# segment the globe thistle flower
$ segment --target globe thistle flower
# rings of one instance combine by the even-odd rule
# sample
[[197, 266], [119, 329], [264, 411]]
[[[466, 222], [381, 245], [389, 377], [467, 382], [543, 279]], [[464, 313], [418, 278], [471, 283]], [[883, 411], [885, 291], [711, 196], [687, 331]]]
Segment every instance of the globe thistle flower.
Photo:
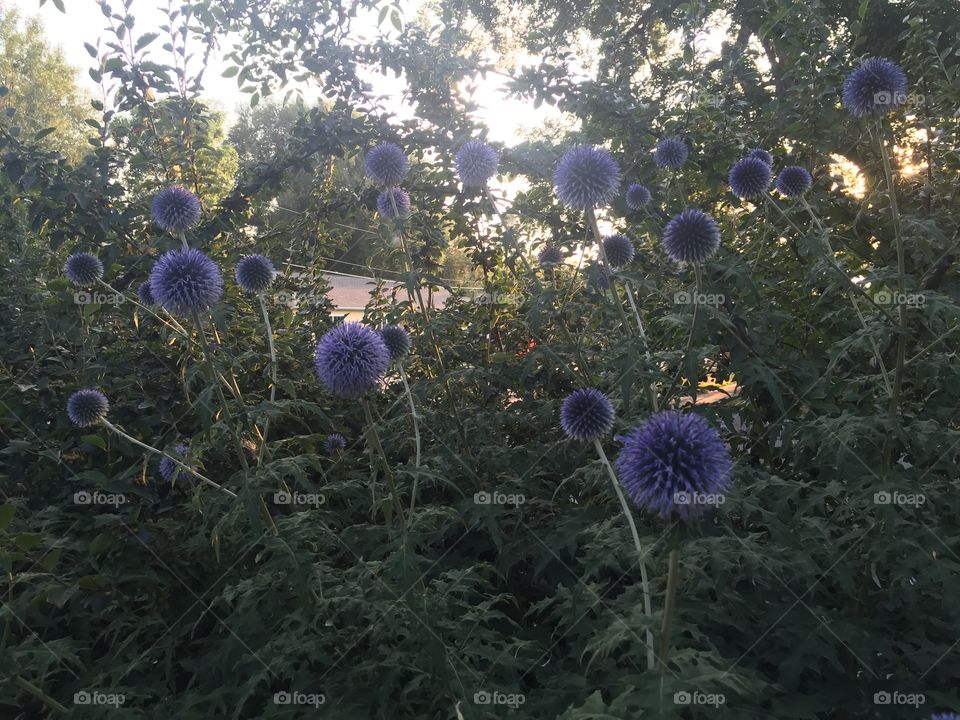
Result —
[[730, 170], [728, 180], [732, 190], [739, 199], [748, 199], [758, 196], [767, 190], [771, 182], [772, 174], [770, 165], [760, 159], [753, 157], [747, 157], [737, 162]]
[[809, 190], [812, 185], [812, 176], [805, 168], [798, 166], [789, 166], [780, 171], [776, 179], [776, 188], [783, 196], [791, 198], [800, 197]]
[[573, 391], [563, 402], [560, 413], [560, 424], [565, 434], [572, 439], [583, 441], [591, 441], [609, 433], [613, 426], [614, 412], [611, 400], [602, 392], [593, 388], [584, 388]]
[[270, 259], [262, 255], [254, 254], [242, 258], [237, 265], [235, 271], [235, 277], [238, 284], [243, 290], [253, 293], [259, 293], [267, 289], [272, 282], [275, 273], [275, 269]]
[[87, 388], [75, 391], [68, 399], [66, 408], [68, 417], [75, 426], [83, 428], [97, 424], [105, 417], [109, 409], [109, 404], [105, 395], [98, 389]]
[[358, 397], [374, 387], [390, 366], [391, 355], [380, 334], [357, 323], [343, 322], [330, 329], [320, 340], [315, 351], [315, 370], [320, 381], [333, 393], [346, 398]]
[[377, 209], [381, 216], [388, 219], [404, 219], [410, 216], [411, 203], [409, 193], [398, 187], [393, 187], [385, 190], [380, 193], [377, 200]]
[[157, 304], [153, 294], [151, 285], [149, 280], [147, 280], [140, 284], [137, 292], [141, 304], [145, 306], [151, 306]]
[[104, 267], [100, 259], [90, 253], [80, 252], [70, 256], [65, 263], [64, 272], [70, 281], [75, 285], [83, 287], [94, 285], [103, 275]]
[[[180, 473], [177, 478], [182, 481], [191, 481], [195, 479], [195, 475], [178, 465], [170, 458], [162, 455], [159, 462], [159, 474], [164, 482], [170, 482], [179, 467]], [[171, 454], [176, 455], [182, 463], [187, 456], [189, 449], [187, 445], [181, 443], [175, 445]]]
[[409, 353], [411, 348], [411, 340], [408, 332], [403, 328], [397, 325], [390, 325], [383, 328], [379, 331], [381, 337], [390, 355], [391, 360], [394, 361], [401, 359]]
[[324, 446], [325, 452], [329, 455], [334, 455], [343, 451], [346, 446], [346, 441], [343, 435], [336, 433], [328, 435], [324, 442]]
[[772, 167], [774, 159], [771, 153], [765, 149], [757, 147], [751, 150], [745, 157], [759, 159], [766, 163], [767, 165]]
[[608, 262], [612, 268], [619, 268], [628, 265], [633, 259], [635, 251], [633, 243], [626, 235], [620, 234], [616, 234], [604, 238], [602, 245]]
[[646, 206], [651, 201], [651, 195], [648, 189], [644, 186], [635, 182], [629, 186], [626, 195], [626, 203], [629, 209], [634, 210], [639, 210]]
[[683, 520], [689, 520], [701, 513], [714, 497], [724, 494], [729, 486], [732, 463], [729, 448], [713, 427], [698, 414], [663, 411], [649, 418], [642, 426], [634, 428], [618, 439], [624, 444], [616, 462], [618, 476], [623, 487], [637, 505], [665, 518], [676, 515]]
[[455, 155], [455, 165], [457, 173], [464, 186], [473, 187], [482, 187], [497, 171], [499, 158], [497, 152], [490, 146], [480, 140], [472, 140], [465, 143]]
[[557, 196], [564, 205], [577, 210], [589, 210], [610, 201], [615, 195], [620, 182], [620, 169], [610, 153], [603, 148], [583, 145], [575, 147], [567, 152], [558, 162], [554, 175], [554, 182]]
[[597, 262], [591, 262], [586, 268], [586, 274], [591, 286], [598, 291], [603, 292], [609, 288], [609, 279], [607, 271], [601, 263]]
[[186, 231], [197, 225], [200, 219], [201, 211], [200, 201], [193, 193], [181, 186], [172, 186], [164, 189], [155, 195], [151, 207], [151, 211], [154, 221], [162, 230], [174, 232]]
[[887, 58], [870, 58], [865, 60], [849, 74], [844, 82], [842, 90], [842, 103], [855, 118], [881, 117], [906, 102], [907, 76], [899, 65]]
[[673, 217], [666, 226], [662, 240], [663, 247], [671, 259], [678, 262], [699, 262], [707, 259], [716, 252], [720, 242], [720, 232], [717, 223], [713, 217], [699, 210], [688, 209]]
[[160, 257], [151, 272], [150, 281], [153, 295], [159, 305], [172, 312], [186, 313], [206, 311], [216, 304], [223, 292], [223, 283], [220, 271], [212, 260], [200, 251], [193, 249], [182, 249], [168, 252]]
[[676, 170], [683, 166], [688, 157], [688, 148], [682, 139], [678, 135], [661, 140], [656, 147], [654, 157], [655, 163], [661, 167]]
[[408, 159], [401, 148], [394, 143], [384, 142], [377, 145], [367, 153], [364, 161], [365, 171], [368, 177], [376, 183], [382, 186], [389, 187], [397, 186], [405, 178], [409, 171], [410, 164]]
[[538, 254], [538, 263], [541, 268], [550, 268], [562, 264], [564, 260], [563, 253], [559, 247], [552, 245], [548, 245]]

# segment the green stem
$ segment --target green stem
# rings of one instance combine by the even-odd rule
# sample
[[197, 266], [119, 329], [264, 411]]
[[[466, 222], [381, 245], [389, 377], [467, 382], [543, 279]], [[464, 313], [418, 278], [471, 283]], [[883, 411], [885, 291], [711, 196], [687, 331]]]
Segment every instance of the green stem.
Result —
[[[604, 451], [600, 439], [594, 439], [594, 444], [600, 459], [606, 470], [620, 503], [623, 513], [627, 520], [637, 553], [640, 566], [642, 589], [644, 601], [644, 613], [649, 619], [652, 615], [651, 598], [644, 554], [632, 513], [611, 465]], [[654, 642], [651, 630], [648, 626], [646, 633], [647, 643], [647, 658], [648, 668], [652, 670], [655, 666]]]
[[884, 470], [889, 472], [892, 460], [893, 438], [896, 434], [898, 413], [905, 366], [905, 357], [907, 333], [907, 321], [903, 298], [906, 293], [905, 251], [901, 229], [901, 223], [891, 162], [885, 140], [882, 120], [878, 120], [878, 139], [893, 220], [897, 258], [898, 288], [901, 300], [898, 304], [899, 331], [898, 336], [896, 362], [892, 391], [888, 408], [888, 418], [890, 427], [884, 442]]
[[173, 462], [182, 470], [187, 471], [204, 483], [234, 498], [238, 497], [235, 493], [213, 481], [199, 473], [196, 469], [189, 466], [176, 457], [154, 447], [144, 443], [128, 434], [104, 418], [102, 421], [103, 425], [125, 439], [143, 449], [166, 458]]
[[[504, 232], [504, 236], [510, 230], [503, 217], [488, 185], [484, 185], [484, 190], [485, 196], [490, 204]], [[520, 251], [519, 242], [516, 246], [517, 254], [524, 266], [525, 270], [529, 273], [533, 271], [531, 266], [528, 261], [525, 254]]]
[[667, 669], [669, 655], [671, 627], [675, 608], [679, 569], [679, 551], [676, 547], [669, 552], [667, 585], [661, 631], [660, 659], [662, 672]]
[[406, 520], [403, 508], [385, 452], [382, 446], [370, 406], [368, 398], [363, 396], [362, 403], [367, 425], [367, 436], [380, 458], [391, 497], [399, 519], [404, 530], [406, 529]]
[[174, 331], [186, 338], [190, 338], [186, 331], [176, 320], [171, 317], [169, 321], [156, 313], [148, 307], [141, 304], [138, 300], [128, 296], [101, 279], [97, 281], [107, 289], [111, 291], [116, 295], [122, 296], [125, 300], [129, 300], [138, 307], [145, 311]]
[[[644, 328], [634, 299], [632, 286], [628, 280], [624, 280], [624, 290], [634, 315], [638, 328], [639, 333], [644, 346], [644, 350], [646, 358], [651, 367], [653, 362]], [[646, 387], [647, 395], [652, 412], [656, 413], [658, 409], [657, 395], [655, 383], [652, 383]]]
[[[275, 401], [277, 384], [277, 358], [274, 344], [272, 327], [266, 303], [262, 291], [258, 295], [265, 326], [271, 365], [271, 380], [270, 399], [271, 407]], [[271, 417], [268, 415], [265, 421], [258, 456], [258, 465], [262, 463], [267, 444]]]
[[600, 257], [607, 276], [613, 299], [613, 303], [617, 309], [622, 323], [624, 332], [629, 334], [628, 321], [624, 310], [622, 301], [619, 295], [611, 267], [603, 247], [603, 239], [599, 229], [594, 210], [591, 208], [586, 211], [587, 219], [598, 246], [598, 253]]
[[47, 706], [61, 713], [66, 714], [69, 712], [67, 708], [45, 693], [39, 688], [17, 674], [13, 678], [14, 683], [22, 689], [39, 700]]
[[187, 250], [190, 249], [187, 241], [185, 232], [181, 230], [178, 233], [180, 239], [182, 243], [183, 249]]
[[419, 471], [421, 464], [421, 438], [419, 428], [419, 420], [414, 401], [409, 385], [406, 374], [401, 361], [397, 361], [397, 365], [398, 369], [408, 401], [414, 433], [415, 447], [415, 465], [416, 471], [412, 488], [410, 507], [409, 512], [412, 517], [415, 507], [419, 477]]

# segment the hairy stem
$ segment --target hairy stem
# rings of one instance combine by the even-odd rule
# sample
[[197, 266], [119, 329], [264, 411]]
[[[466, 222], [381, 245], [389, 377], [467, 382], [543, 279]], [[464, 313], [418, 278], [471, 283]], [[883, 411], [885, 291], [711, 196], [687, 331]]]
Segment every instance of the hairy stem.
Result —
[[[270, 399], [271, 407], [275, 401], [277, 384], [277, 358], [273, 338], [273, 333], [269, 315], [263, 292], [259, 292], [258, 297], [263, 316], [265, 326], [271, 365], [271, 380]], [[269, 414], [264, 423], [264, 427], [258, 453], [258, 465], [262, 463], [267, 444], [270, 422]]]
[[406, 528], [406, 520], [403, 508], [385, 452], [382, 446], [370, 406], [368, 398], [364, 397], [362, 401], [367, 427], [367, 435], [368, 439], [380, 458], [385, 477], [398, 518], [405, 531]]
[[402, 361], [398, 361], [397, 366], [404, 388], [407, 398], [414, 432], [415, 448], [415, 464], [416, 472], [412, 488], [410, 507], [409, 512], [412, 517], [415, 507], [419, 477], [419, 471], [421, 464], [421, 439], [419, 427], [419, 418]]
[[663, 614], [662, 619], [660, 652], [661, 672], [665, 671], [668, 664], [671, 628], [675, 607], [679, 567], [679, 551], [676, 547], [669, 552], [667, 587]]

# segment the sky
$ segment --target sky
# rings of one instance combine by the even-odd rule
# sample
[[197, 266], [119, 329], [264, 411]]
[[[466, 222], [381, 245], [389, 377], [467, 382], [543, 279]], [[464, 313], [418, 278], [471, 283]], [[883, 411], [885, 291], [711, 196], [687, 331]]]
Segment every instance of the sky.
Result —
[[[1, 0], [4, 5], [15, 7], [25, 16], [37, 16], [42, 20], [48, 41], [61, 48], [68, 62], [78, 68], [78, 80], [81, 85], [94, 89], [94, 84], [87, 73], [93, 62], [84, 47], [85, 42], [94, 45], [103, 32], [106, 22], [95, 0], [63, 0], [67, 13], [61, 13], [50, 0], [40, 7], [39, 0]], [[506, 97], [503, 91], [506, 80], [490, 73], [486, 79], [478, 79], [474, 101], [481, 106], [475, 118], [488, 128], [490, 140], [512, 146], [522, 140], [525, 132], [539, 126], [548, 118], [560, 116], [559, 112], [547, 105], [535, 109], [532, 103]], [[228, 114], [228, 122], [237, 109], [248, 102], [248, 95], [239, 92], [234, 78], [223, 78], [222, 74], [230, 64], [215, 56], [204, 76], [204, 97]], [[369, 78], [375, 94], [388, 96], [387, 105], [401, 117], [410, 117], [413, 109], [403, 101], [402, 89], [394, 79], [372, 74]], [[135, 35], [161, 24], [166, 18], [156, 7], [164, 0], [134, 0], [132, 11], [136, 19]], [[388, 21], [383, 28], [377, 28], [375, 13], [354, 26], [365, 35], [394, 32]], [[405, 18], [413, 18], [422, 0], [401, 0]], [[282, 101], [282, 92], [276, 99]]]

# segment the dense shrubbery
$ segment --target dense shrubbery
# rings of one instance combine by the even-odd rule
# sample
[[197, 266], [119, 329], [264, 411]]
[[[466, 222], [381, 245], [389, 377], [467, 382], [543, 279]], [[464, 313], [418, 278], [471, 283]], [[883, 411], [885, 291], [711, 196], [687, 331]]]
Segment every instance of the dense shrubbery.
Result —
[[[738, 5], [656, 4], [617, 17], [608, 6], [542, 2], [519, 37], [544, 60], [516, 73], [511, 90], [574, 114], [580, 129], [487, 153], [456, 84], [487, 68], [458, 21], [461, 3], [438, 3], [438, 25], [411, 23], [393, 39], [362, 42], [348, 33], [349, 19], [369, 2], [318, 8], [305, 0], [200, 4], [170, 19], [170, 66], [142, 54], [158, 38], [138, 33], [128, 10], [104, 9], [117, 41], [93, 50], [107, 94], [88, 157], [76, 164], [2, 124], [4, 195], [2, 369], [3, 493], [0, 521], [4, 568], [1, 701], [10, 717], [463, 718], [920, 718], [957, 708], [958, 409], [958, 76], [957, 18], [947, 3], [784, 5], [753, 13]], [[167, 152], [188, 159], [210, 129], [198, 78], [178, 76], [188, 21], [204, 42], [239, 31], [236, 78], [258, 100], [301, 74], [319, 82], [329, 102], [295, 121], [277, 157], [245, 166], [226, 195], [196, 165], [166, 164]], [[406, 328], [380, 334], [332, 324], [320, 269], [326, 256], [358, 240], [386, 266], [403, 268], [401, 289], [373, 293], [364, 324]], [[895, 57], [910, 83], [873, 118], [868, 96], [843, 82], [865, 54]], [[391, 122], [366, 95], [361, 67], [403, 71], [417, 104], [417, 121]], [[452, 291], [442, 311], [429, 305], [445, 253], [467, 253], [484, 292]], [[599, 40], [596, 77], [578, 80], [560, 43], [586, 28]], [[505, 34], [511, 4], [466, 3], [485, 40]], [[270, 203], [306, 174], [314, 179], [300, 215], [278, 224]], [[727, 11], [732, 24], [720, 53], [704, 54], [688, 41], [710, 20]], [[197, 120], [167, 145], [148, 131], [158, 106]], [[528, 180], [509, 206], [481, 185], [498, 160], [500, 175]], [[155, 193], [181, 183], [200, 193], [200, 215], [183, 194], [150, 210]], [[105, 424], [76, 428], [103, 415], [95, 395], [66, 407], [79, 388], [100, 388], [110, 401]], [[713, 498], [705, 512], [687, 513], [664, 488]], [[862, 197], [838, 176], [845, 157], [863, 173]], [[133, 118], [145, 128], [143, 143], [110, 139]], [[692, 404], [731, 378], [739, 390], [720, 402]]]

